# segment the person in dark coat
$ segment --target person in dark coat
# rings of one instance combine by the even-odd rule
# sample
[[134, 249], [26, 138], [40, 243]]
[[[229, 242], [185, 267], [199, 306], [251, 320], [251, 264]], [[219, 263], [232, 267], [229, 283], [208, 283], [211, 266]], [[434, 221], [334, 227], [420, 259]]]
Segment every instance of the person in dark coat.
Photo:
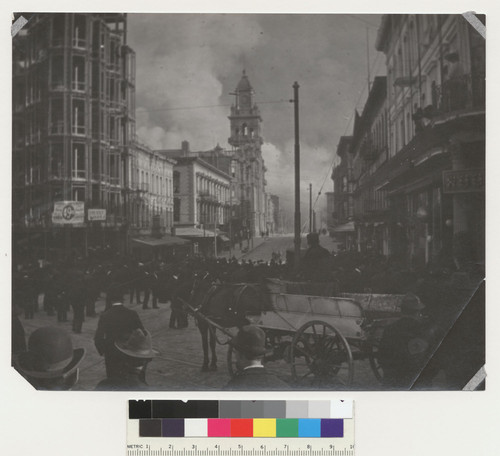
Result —
[[114, 376], [120, 369], [121, 358], [120, 351], [115, 347], [115, 342], [125, 339], [136, 329], [145, 330], [136, 311], [126, 308], [123, 304], [123, 287], [117, 284], [108, 288], [108, 298], [111, 303], [111, 307], [102, 314], [99, 320], [94, 339], [95, 346], [99, 354], [105, 358], [106, 373], [108, 378]]
[[383, 372], [383, 384], [390, 389], [401, 389], [406, 390], [410, 388], [424, 366], [428, 356], [429, 350], [433, 342], [433, 333], [422, 316], [422, 311], [425, 307], [416, 295], [409, 293], [403, 299], [401, 305], [402, 318], [391, 324], [385, 328], [378, 349], [378, 360]]
[[306, 279], [320, 282], [321, 281], [327, 281], [330, 267], [329, 263], [331, 259], [331, 256], [328, 250], [321, 246], [319, 242], [319, 237], [318, 233], [312, 232], [307, 235], [307, 242], [309, 247], [304, 256], [301, 268]]
[[116, 370], [112, 376], [103, 380], [96, 386], [95, 390], [109, 390], [113, 391], [136, 390], [146, 390], [151, 389], [146, 382], [145, 375], [146, 368], [148, 364], [157, 353], [152, 347], [152, 342], [150, 333], [138, 328], [133, 331], [128, 338], [114, 343], [115, 347], [118, 351], [117, 363]]
[[267, 370], [262, 363], [263, 358], [266, 353], [266, 349], [265, 344], [266, 336], [263, 330], [256, 326], [248, 325], [242, 327], [235, 338], [231, 341], [236, 357], [236, 364], [239, 372], [231, 379], [223, 389], [226, 390], [290, 390], [289, 385]]

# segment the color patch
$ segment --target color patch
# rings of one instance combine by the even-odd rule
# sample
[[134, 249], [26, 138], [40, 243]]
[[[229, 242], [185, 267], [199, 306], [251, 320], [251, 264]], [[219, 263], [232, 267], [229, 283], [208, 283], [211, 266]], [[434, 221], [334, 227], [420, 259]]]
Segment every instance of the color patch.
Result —
[[307, 418], [330, 418], [331, 406], [330, 401], [309, 401], [308, 408], [308, 413]]
[[344, 435], [343, 419], [321, 419], [321, 437], [343, 437]]
[[184, 429], [185, 431], [184, 419], [162, 419], [162, 437], [184, 437]]
[[152, 400], [129, 400], [129, 419], [133, 419], [152, 418]]
[[139, 422], [139, 437], [161, 437], [162, 433], [162, 424], [160, 419], [141, 419]]
[[301, 437], [321, 437], [321, 419], [299, 419], [299, 423], [298, 436]]
[[286, 413], [285, 418], [304, 418], [308, 417], [308, 401], [290, 401], [286, 403]]
[[219, 418], [219, 405], [218, 401], [207, 401], [203, 400], [199, 401], [194, 400], [185, 402], [178, 400], [152, 400], [152, 418]]
[[184, 423], [185, 431], [185, 437], [207, 437], [208, 435], [207, 422], [208, 420], [204, 418], [187, 418]]
[[231, 437], [231, 419], [208, 419], [207, 431], [208, 437]]
[[221, 401], [219, 405], [219, 418], [240, 418], [242, 415], [242, 405], [241, 401]]
[[330, 418], [342, 418], [353, 419], [353, 403], [351, 400], [347, 401], [348, 400], [331, 400], [331, 405]]
[[264, 404], [264, 411], [263, 409], [264, 418], [286, 418], [286, 401], [265, 401]]
[[253, 419], [253, 437], [276, 437], [276, 419], [263, 418], [265, 419]]
[[231, 419], [231, 437], [253, 437], [253, 419]]
[[265, 401], [241, 401], [241, 414], [240, 418], [265, 418], [264, 413], [264, 405]]
[[276, 437], [298, 437], [298, 419], [276, 419]]

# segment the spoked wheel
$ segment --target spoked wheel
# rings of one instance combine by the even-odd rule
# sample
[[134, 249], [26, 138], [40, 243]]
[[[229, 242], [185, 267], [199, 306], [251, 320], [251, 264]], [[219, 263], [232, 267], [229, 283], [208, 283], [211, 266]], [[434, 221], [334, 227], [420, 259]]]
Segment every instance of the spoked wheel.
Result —
[[233, 377], [235, 376], [238, 370], [236, 363], [236, 359], [235, 352], [232, 345], [228, 344], [227, 359], [227, 363], [228, 371], [230, 376]]
[[292, 342], [290, 356], [292, 377], [297, 386], [310, 387], [333, 387], [344, 388], [350, 386], [353, 380], [354, 370], [352, 352], [346, 340], [339, 331], [329, 324], [320, 320], [307, 322], [296, 333]]
[[367, 350], [370, 366], [376, 378], [379, 382], [382, 382], [383, 376], [383, 370], [379, 363], [378, 358], [378, 346], [370, 343]]

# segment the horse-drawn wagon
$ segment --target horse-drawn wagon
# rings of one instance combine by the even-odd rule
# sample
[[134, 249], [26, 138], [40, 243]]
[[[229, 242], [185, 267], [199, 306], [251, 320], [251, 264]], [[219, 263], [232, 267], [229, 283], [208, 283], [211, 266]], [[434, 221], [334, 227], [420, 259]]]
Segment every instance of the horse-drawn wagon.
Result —
[[[297, 387], [328, 386], [343, 388], [351, 386], [354, 378], [354, 361], [368, 359], [376, 377], [380, 380], [380, 370], [376, 359], [377, 349], [385, 325], [400, 317], [401, 295], [344, 294], [340, 296], [329, 296], [328, 286], [316, 284], [300, 284], [270, 279], [266, 285], [236, 284], [221, 284], [216, 286], [201, 305], [197, 307], [189, 306], [191, 312], [198, 320], [208, 326], [213, 334], [218, 328], [230, 338], [235, 335], [229, 326], [221, 323], [222, 308], [233, 315], [232, 321], [240, 321], [239, 326], [250, 323], [262, 328], [266, 334], [266, 343], [269, 354], [265, 356], [264, 362], [283, 360], [289, 364], [293, 381]], [[211, 311], [210, 296], [214, 296], [216, 287], [223, 289], [229, 287], [233, 290], [230, 294], [236, 298], [226, 306], [218, 306], [217, 317]], [[232, 347], [229, 343], [227, 357], [228, 369], [231, 374], [236, 374], [236, 361]], [[253, 299], [248, 300], [242, 299], [244, 287], [252, 290]], [[259, 306], [255, 301], [256, 295], [260, 295]]]

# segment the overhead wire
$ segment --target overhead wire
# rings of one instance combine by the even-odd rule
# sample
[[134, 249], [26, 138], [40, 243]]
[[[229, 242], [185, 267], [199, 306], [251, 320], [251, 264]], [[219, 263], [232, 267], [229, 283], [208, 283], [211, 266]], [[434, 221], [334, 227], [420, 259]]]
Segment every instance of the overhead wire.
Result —
[[[315, 209], [320, 196], [321, 196], [323, 189], [328, 178], [332, 171], [337, 158], [335, 153], [334, 154], [330, 165], [317, 195], [316, 196], [313, 206], [313, 210]], [[376, 74], [374, 70], [377, 70], [380, 63], [379, 60], [381, 53], [377, 53], [377, 54], [370, 68], [370, 74]], [[356, 110], [365, 92], [368, 88], [368, 81], [367, 81], [360, 92], [357, 100], [355, 104]], [[342, 136], [345, 136], [349, 128], [354, 117], [354, 109], [350, 116], [344, 132]], [[303, 226], [302, 231], [305, 230]]]

